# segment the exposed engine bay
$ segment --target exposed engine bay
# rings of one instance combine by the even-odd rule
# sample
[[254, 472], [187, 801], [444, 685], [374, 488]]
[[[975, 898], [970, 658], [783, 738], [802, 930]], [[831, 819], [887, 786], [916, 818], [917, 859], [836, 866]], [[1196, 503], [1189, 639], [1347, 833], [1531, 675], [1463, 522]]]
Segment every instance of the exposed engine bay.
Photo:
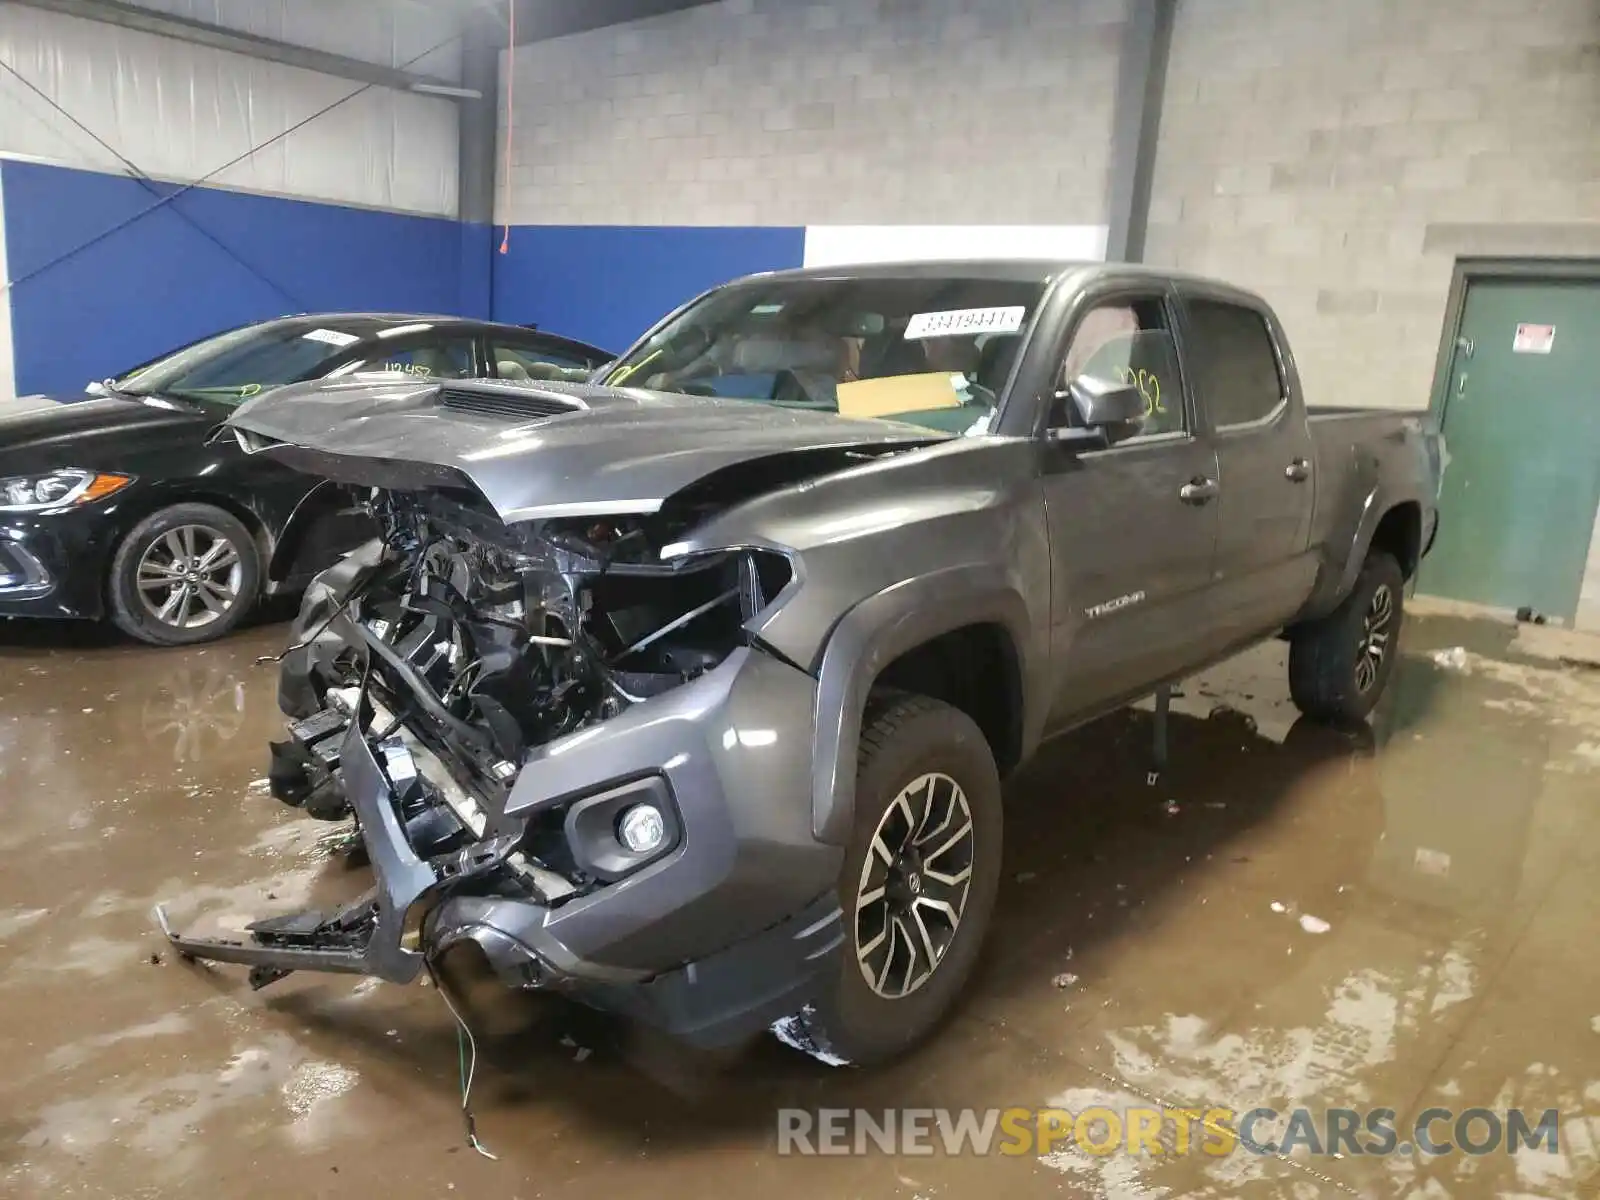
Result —
[[[776, 551], [751, 548], [661, 561], [660, 546], [681, 535], [693, 512], [555, 519], [507, 526], [464, 493], [376, 491], [371, 503], [384, 537], [373, 564], [309, 633], [308, 697], [296, 707], [288, 741], [273, 744], [274, 794], [320, 818], [339, 821], [351, 815], [337, 758], [346, 730], [364, 703], [376, 714], [374, 742], [404, 740], [431, 761], [403, 797], [413, 842], [440, 852], [485, 836], [529, 750], [616, 716], [635, 703], [671, 690], [713, 669], [748, 638], [743, 626], [771, 603], [794, 576], [789, 560]], [[531, 829], [522, 844], [542, 873], [541, 899], [554, 902], [595, 882], [571, 856], [556, 812], [546, 839]], [[365, 643], [358, 646], [332, 628], [335, 615]]]
[[659, 561], [660, 546], [680, 530], [637, 517], [563, 519], [511, 527], [440, 498], [383, 495], [378, 504], [394, 565], [360, 597], [366, 627], [431, 690], [447, 717], [431, 713], [466, 746], [489, 750], [514, 762], [529, 748], [617, 714], [624, 706], [679, 685], [718, 665], [741, 640], [741, 625], [764, 608], [792, 575], [786, 558], [768, 551], [725, 552], [670, 564]]

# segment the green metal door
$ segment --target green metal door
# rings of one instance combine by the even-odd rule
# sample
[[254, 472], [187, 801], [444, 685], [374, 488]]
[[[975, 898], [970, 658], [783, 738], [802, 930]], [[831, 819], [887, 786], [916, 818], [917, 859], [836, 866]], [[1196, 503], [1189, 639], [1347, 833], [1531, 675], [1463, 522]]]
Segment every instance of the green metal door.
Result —
[[1448, 456], [1442, 487], [1440, 533], [1420, 573], [1419, 591], [1506, 609], [1528, 606], [1552, 617], [1573, 619], [1600, 494], [1600, 284], [1485, 281], [1470, 284], [1444, 401], [1443, 424]]

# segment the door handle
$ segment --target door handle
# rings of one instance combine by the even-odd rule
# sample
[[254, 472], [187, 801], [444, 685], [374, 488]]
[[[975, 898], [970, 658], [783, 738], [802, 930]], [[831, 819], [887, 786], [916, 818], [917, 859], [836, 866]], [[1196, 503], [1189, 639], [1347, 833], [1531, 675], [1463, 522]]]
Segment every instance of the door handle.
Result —
[[1203, 477], [1197, 477], [1190, 482], [1182, 486], [1179, 491], [1180, 500], [1192, 505], [1204, 505], [1217, 496], [1220, 489], [1216, 480]]
[[1304, 482], [1311, 476], [1311, 464], [1306, 458], [1295, 458], [1285, 469], [1285, 477], [1292, 482]]

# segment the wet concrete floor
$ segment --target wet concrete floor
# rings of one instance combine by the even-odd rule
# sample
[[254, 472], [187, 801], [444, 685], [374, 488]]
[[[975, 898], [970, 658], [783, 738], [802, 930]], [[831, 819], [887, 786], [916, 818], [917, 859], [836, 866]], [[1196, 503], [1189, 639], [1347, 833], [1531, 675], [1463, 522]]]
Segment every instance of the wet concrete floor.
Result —
[[[1507, 629], [1438, 619], [1412, 623], [1392, 689], [1367, 736], [1334, 733], [1294, 721], [1275, 644], [1189, 683], [1174, 704], [1171, 768], [1147, 783], [1148, 713], [1124, 712], [1055, 744], [1010, 787], [1006, 876], [985, 962], [968, 1000], [942, 1035], [907, 1061], [877, 1073], [829, 1068], [765, 1040], [735, 1062], [704, 1062], [547, 1002], [473, 995], [483, 1045], [472, 1099], [490, 1162], [463, 1145], [456, 1029], [434, 990], [300, 976], [253, 994], [237, 969], [207, 970], [174, 962], [151, 927], [151, 904], [167, 900], [176, 919], [239, 919], [356, 891], [361, 880], [327, 846], [327, 830], [265, 796], [265, 741], [277, 731], [273, 673], [250, 662], [280, 645], [285, 627], [266, 625], [204, 650], [155, 652], [84, 632], [0, 627], [0, 1197], [492, 1197], [833, 1196], [1391, 1197], [1596, 1196], [1600, 1182], [1600, 673], [1515, 661]], [[1046, 1155], [777, 1157], [777, 1109], [1143, 1105], [1179, 1108], [1394, 1108], [1403, 1122], [1425, 1106], [1560, 1109], [1559, 1151], [1464, 1157], [1173, 1154], [1095, 1155], [1066, 1143]]]

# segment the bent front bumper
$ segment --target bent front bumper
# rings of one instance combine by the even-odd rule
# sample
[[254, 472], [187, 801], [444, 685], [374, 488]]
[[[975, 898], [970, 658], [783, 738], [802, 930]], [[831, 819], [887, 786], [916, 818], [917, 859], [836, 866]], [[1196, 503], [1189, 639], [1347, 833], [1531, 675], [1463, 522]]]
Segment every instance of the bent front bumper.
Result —
[[[835, 888], [842, 851], [812, 838], [809, 771], [815, 679], [759, 650], [739, 649], [712, 672], [530, 753], [498, 809], [487, 803], [477, 820], [458, 825], [448, 853], [432, 854], [402, 796], [413, 765], [439, 764], [424, 752], [415, 756], [395, 738], [377, 744], [353, 722], [338, 745], [343, 786], [376, 877], [373, 891], [335, 914], [308, 913], [254, 923], [240, 938], [190, 938], [161, 923], [176, 952], [190, 957], [249, 966], [256, 987], [299, 969], [363, 974], [405, 984], [447, 948], [471, 941], [508, 987], [561, 991], [597, 1008], [641, 1019], [691, 1041], [712, 1046], [736, 1040], [799, 1008], [843, 939]], [[632, 872], [590, 872], [582, 888], [562, 897], [519, 885], [514, 863], [533, 824], [548, 826], [597, 797], [648, 784], [670, 797], [681, 832], [672, 850]], [[583, 822], [567, 819], [567, 837], [575, 840]], [[575, 845], [574, 860], [593, 863], [595, 857]]]

